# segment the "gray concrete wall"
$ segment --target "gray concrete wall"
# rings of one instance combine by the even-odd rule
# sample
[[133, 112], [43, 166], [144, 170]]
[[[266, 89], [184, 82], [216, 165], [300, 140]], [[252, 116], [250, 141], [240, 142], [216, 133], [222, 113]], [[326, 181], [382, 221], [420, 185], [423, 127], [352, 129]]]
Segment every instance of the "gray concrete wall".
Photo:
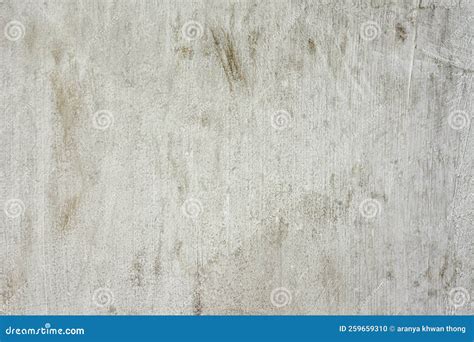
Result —
[[8, 314], [472, 314], [474, 196], [472, 107], [474, 2], [468, 0], [364, 1], [38, 1], [3, 0], [0, 4], [1, 107], [0, 178], [0, 311]]

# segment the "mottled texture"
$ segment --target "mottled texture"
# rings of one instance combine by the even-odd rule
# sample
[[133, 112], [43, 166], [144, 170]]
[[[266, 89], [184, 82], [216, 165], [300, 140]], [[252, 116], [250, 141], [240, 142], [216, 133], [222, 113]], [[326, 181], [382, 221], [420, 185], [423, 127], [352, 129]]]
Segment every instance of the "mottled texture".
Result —
[[1, 103], [0, 138], [0, 311], [10, 314], [472, 314], [474, 195], [474, 142], [472, 124], [474, 2], [468, 0], [226, 1], [47, 1], [3, 0], [0, 4]]

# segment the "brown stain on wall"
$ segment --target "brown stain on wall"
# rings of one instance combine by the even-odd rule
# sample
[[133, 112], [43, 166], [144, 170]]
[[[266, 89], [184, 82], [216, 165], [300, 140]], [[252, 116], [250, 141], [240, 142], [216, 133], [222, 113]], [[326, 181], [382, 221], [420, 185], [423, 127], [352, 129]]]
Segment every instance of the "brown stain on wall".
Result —
[[442, 284], [445, 291], [447, 291], [451, 288], [454, 287], [459, 276], [459, 269], [462, 269], [462, 264], [447, 252], [445, 252], [442, 258], [442, 263], [439, 269], [439, 278]]
[[173, 255], [175, 259], [175, 260], [178, 264], [180, 269], [184, 272], [189, 275], [194, 275], [195, 271], [195, 267], [194, 263], [190, 262], [190, 261], [187, 256], [186, 251], [187, 246], [185, 245], [184, 245], [183, 241], [178, 240], [174, 242], [173, 249]]
[[[156, 249], [156, 255], [153, 264], [153, 272], [156, 278], [162, 275], [163, 271], [162, 252], [163, 246], [163, 242], [164, 226], [162, 222], [158, 222], [159, 235], [158, 242]], [[155, 223], [157, 220], [159, 219], [155, 219]]]
[[58, 66], [63, 58], [64, 50], [59, 47], [60, 46], [55, 46], [55, 47], [51, 49], [51, 54], [54, 60], [56, 66]]
[[313, 39], [311, 38], [309, 39], [308, 40], [308, 49], [310, 54], [313, 55], [316, 53], [316, 45]]
[[178, 48], [175, 49], [175, 52], [180, 58], [185, 59], [189, 59], [189, 60], [193, 59], [194, 54], [194, 50], [190, 47], [183, 47], [185, 46]]
[[408, 34], [406, 30], [402, 24], [398, 23], [397, 23], [395, 27], [396, 31], [396, 34], [397, 38], [403, 42], [405, 41], [408, 36]]
[[193, 314], [198, 316], [202, 315], [203, 308], [202, 304], [202, 300], [200, 292], [197, 290], [196, 289], [193, 293]]
[[56, 70], [51, 76], [51, 81], [56, 109], [57, 109], [56, 118], [59, 122], [62, 130], [63, 145], [65, 150], [70, 150], [75, 148], [75, 142], [73, 136], [71, 135], [73, 130], [78, 123], [78, 117], [77, 113], [81, 110], [82, 105], [79, 84], [66, 80], [66, 75]]
[[9, 305], [13, 299], [18, 293], [22, 287], [26, 285], [26, 280], [22, 280], [25, 278], [23, 274], [18, 275], [13, 273], [5, 277], [4, 283], [0, 291], [0, 300], [2, 305]]
[[232, 35], [222, 29], [211, 29], [211, 32], [215, 49], [221, 65], [225, 73], [231, 92], [239, 84], [245, 84], [246, 80], [242, 69], [240, 59]]
[[34, 260], [34, 226], [30, 215], [28, 211], [25, 211], [24, 218], [22, 221], [24, 225], [24, 231], [17, 243], [12, 242], [10, 246], [12, 248], [12, 252], [8, 256], [9, 262], [2, 265], [6, 268], [4, 273], [0, 271], [0, 313], [2, 313], [1, 307], [13, 307], [23, 300], [24, 293], [28, 288], [29, 271], [28, 267]]
[[327, 195], [314, 192], [308, 193], [303, 196], [298, 206], [301, 213], [310, 221], [317, 223], [337, 223], [347, 217], [347, 213], [351, 206], [353, 194], [350, 190], [342, 200], [335, 199]]
[[70, 226], [72, 218], [76, 211], [79, 203], [79, 195], [75, 195], [70, 198], [65, 200], [60, 210], [60, 214], [59, 218], [60, 226], [61, 227], [65, 229]]
[[132, 284], [132, 286], [137, 287], [141, 287], [145, 285], [144, 276], [145, 268], [144, 263], [144, 259], [142, 254], [137, 254], [132, 261], [131, 270], [130, 280]]
[[[53, 113], [53, 127], [56, 139], [53, 147], [54, 157], [58, 171], [62, 176], [61, 181], [56, 177], [52, 176], [52, 188], [50, 192], [50, 200], [56, 211], [56, 228], [62, 232], [68, 231], [72, 226], [73, 219], [80, 205], [81, 193], [85, 178], [78, 148], [77, 134], [76, 130], [80, 124], [80, 120], [83, 109], [83, 96], [84, 92], [78, 79], [78, 72], [73, 57], [69, 56], [69, 60], [65, 61], [65, 53], [59, 45], [51, 51], [56, 67], [50, 76], [54, 104], [56, 109]], [[78, 180], [80, 184], [78, 189], [73, 186]]]
[[202, 315], [203, 307], [201, 290], [202, 292], [202, 284], [200, 270], [199, 268], [195, 275], [195, 280], [192, 303], [193, 307], [193, 314], [198, 316]]
[[158, 256], [156, 256], [154, 261], [153, 268], [153, 272], [156, 277], [159, 277], [162, 273], [162, 267], [161, 258], [158, 254]]

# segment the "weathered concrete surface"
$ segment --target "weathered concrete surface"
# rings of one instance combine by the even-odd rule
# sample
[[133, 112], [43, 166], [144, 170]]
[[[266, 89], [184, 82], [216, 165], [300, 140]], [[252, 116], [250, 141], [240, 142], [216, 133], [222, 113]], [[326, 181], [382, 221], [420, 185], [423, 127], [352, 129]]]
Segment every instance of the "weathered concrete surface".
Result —
[[1, 310], [7, 314], [444, 314], [472, 313], [474, 196], [472, 107], [474, 2], [468, 0], [444, 1], [358, 1], [31, 1], [3, 0], [0, 4], [1, 103], [0, 184]]

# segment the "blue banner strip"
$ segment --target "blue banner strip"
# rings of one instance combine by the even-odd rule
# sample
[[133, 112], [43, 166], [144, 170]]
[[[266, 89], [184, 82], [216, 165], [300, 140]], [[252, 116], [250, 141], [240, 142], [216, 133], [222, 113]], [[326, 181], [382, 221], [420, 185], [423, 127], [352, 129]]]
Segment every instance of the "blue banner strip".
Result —
[[218, 342], [230, 341], [237, 342], [270, 341], [274, 342], [283, 341], [297, 342], [303, 341], [431, 341], [453, 342], [458, 341], [474, 342], [473, 327], [473, 316], [200, 316], [30, 316], [0, 316], [0, 341], [53, 341], [57, 340], [84, 341], [170, 341], [194, 341]]

